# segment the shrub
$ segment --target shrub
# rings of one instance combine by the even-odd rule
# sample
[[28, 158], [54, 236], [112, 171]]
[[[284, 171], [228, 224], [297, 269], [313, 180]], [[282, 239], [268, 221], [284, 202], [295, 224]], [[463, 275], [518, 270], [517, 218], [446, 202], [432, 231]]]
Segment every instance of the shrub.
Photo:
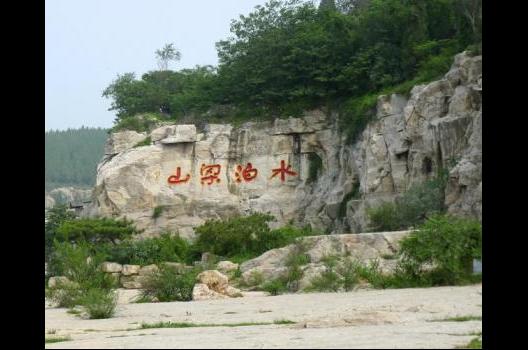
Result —
[[328, 291], [337, 292], [341, 288], [342, 282], [340, 276], [332, 269], [327, 269], [320, 274], [320, 275], [315, 277], [310, 280], [310, 287], [307, 288], [307, 290], [322, 291]]
[[142, 298], [156, 298], [159, 302], [178, 301], [188, 301], [192, 300], [192, 292], [196, 281], [196, 277], [201, 270], [196, 269], [179, 274], [173, 269], [162, 265], [159, 271], [148, 278], [143, 285]]
[[269, 293], [274, 296], [285, 293], [288, 289], [284, 279], [279, 278], [277, 279], [266, 282], [262, 287], [262, 291], [263, 290]]
[[123, 264], [130, 264], [145, 265], [156, 264], [167, 261], [172, 262], [182, 262], [186, 261], [190, 248], [190, 244], [184, 239], [176, 235], [168, 233], [164, 233], [157, 237], [134, 241], [127, 240], [115, 245], [111, 244], [99, 245], [98, 250], [104, 253], [107, 260], [117, 262]]
[[457, 284], [471, 279], [473, 259], [481, 259], [482, 247], [482, 235], [481, 224], [475, 220], [454, 217], [446, 215], [435, 215], [426, 221], [423, 225], [400, 242], [400, 249], [402, 270], [414, 275], [423, 274], [425, 265], [433, 266], [430, 276], [433, 284]]
[[257, 286], [261, 286], [264, 281], [264, 277], [261, 271], [253, 270], [250, 274], [247, 281], [248, 286], [252, 287]]
[[276, 230], [270, 230], [267, 223], [272, 220], [274, 220], [273, 216], [259, 213], [255, 213], [248, 216], [231, 218], [226, 220], [210, 220], [195, 229], [197, 236], [193, 249], [195, 252], [210, 252], [217, 255], [230, 258], [235, 257], [251, 258], [259, 255], [268, 250], [290, 244], [298, 237], [312, 234], [311, 229], [307, 227], [302, 229], [296, 228], [290, 225]]
[[51, 274], [57, 276], [61, 275], [66, 277], [71, 281], [78, 284], [81, 289], [97, 288], [108, 289], [115, 287], [115, 282], [113, 278], [100, 270], [100, 264], [104, 261], [105, 255], [100, 252], [94, 251], [93, 246], [85, 242], [81, 242], [75, 245], [67, 242], [56, 242], [54, 252], [48, 267]]
[[135, 145], [132, 147], [135, 148], [144, 146], [148, 146], [151, 145], [152, 141], [150, 136], [149, 136], [144, 139], [144, 140], [139, 142]]
[[45, 295], [47, 299], [48, 299], [57, 305], [57, 307], [64, 307], [71, 308], [79, 304], [79, 301], [82, 296], [82, 291], [77, 284], [63, 284], [53, 288], [49, 288], [45, 289]]
[[79, 299], [80, 303], [84, 308], [88, 315], [90, 319], [103, 319], [112, 317], [114, 315], [117, 303], [117, 295], [114, 290], [104, 289], [92, 288], [85, 291], [83, 296]]
[[390, 277], [382, 273], [378, 260], [373, 260], [366, 264], [358, 264], [356, 267], [356, 272], [359, 278], [365, 280], [370, 283], [373, 288], [381, 288], [383, 289], [388, 287], [390, 283]]
[[408, 228], [422, 223], [428, 217], [437, 213], [441, 213], [445, 211], [444, 204], [444, 193], [447, 176], [447, 172], [443, 172], [438, 177], [428, 180], [423, 183], [412, 186], [409, 190], [405, 192], [401, 198], [397, 199], [395, 203], [386, 202], [375, 208], [372, 208], [367, 211], [369, 218], [372, 231], [390, 231]]
[[147, 113], [145, 114], [141, 114], [131, 117], [123, 118], [119, 119], [110, 131], [111, 132], [115, 132], [127, 130], [131, 130], [139, 132], [143, 132], [148, 131], [158, 124], [161, 119], [160, 115], [156, 113]]
[[341, 282], [343, 287], [345, 291], [349, 291], [353, 289], [355, 285], [359, 282], [359, 277], [357, 273], [357, 268], [358, 264], [350, 259], [346, 259], [342, 265], [337, 268], [337, 272], [343, 277]]
[[62, 223], [57, 229], [57, 238], [59, 241], [70, 242], [77, 242], [84, 241], [94, 243], [111, 242], [115, 244], [117, 242], [129, 238], [139, 232], [134, 226], [132, 221], [127, 220], [126, 218], [119, 220], [111, 218], [82, 218], [84, 219], [69, 220]]
[[53, 251], [53, 243], [56, 238], [57, 234], [57, 228], [61, 226], [65, 221], [73, 220], [75, 218], [75, 214], [73, 212], [69, 211], [66, 205], [57, 205], [50, 209], [46, 212], [45, 235], [45, 259], [48, 263]]
[[152, 218], [156, 219], [156, 218], [160, 217], [162, 213], [165, 208], [164, 206], [156, 206], [153, 211], [153, 213]]

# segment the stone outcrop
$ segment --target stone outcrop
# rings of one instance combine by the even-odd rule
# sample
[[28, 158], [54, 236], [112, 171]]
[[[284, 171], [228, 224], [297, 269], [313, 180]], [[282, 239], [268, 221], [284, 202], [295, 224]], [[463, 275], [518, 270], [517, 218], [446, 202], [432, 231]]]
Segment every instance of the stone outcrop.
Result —
[[[451, 213], [481, 218], [482, 168], [481, 125], [482, 57], [461, 53], [455, 57], [451, 70], [440, 80], [414, 87], [409, 96], [393, 95], [379, 97], [376, 116], [352, 145], [347, 144], [339, 126], [338, 116], [315, 111], [308, 112], [301, 118], [277, 119], [273, 121], [248, 122], [236, 127], [228, 124], [182, 125], [164, 125], [145, 133], [121, 132], [112, 134], [107, 155], [98, 168], [93, 205], [90, 209], [91, 215], [125, 217], [134, 220], [146, 237], [165, 231], [179, 231], [181, 236], [191, 238], [194, 234], [194, 228], [209, 219], [217, 219], [253, 211], [270, 213], [276, 217], [276, 226], [291, 222], [306, 225], [326, 233], [363, 232], [368, 228], [366, 210], [384, 201], [392, 201], [413, 185], [434, 177], [439, 170], [449, 169], [449, 180], [446, 190], [445, 203]], [[153, 144], [139, 147], [133, 147], [149, 136]], [[152, 217], [154, 208], [163, 206], [161, 216]]]
[[[388, 271], [394, 267], [395, 259], [387, 259], [395, 254], [399, 247], [399, 241], [410, 233], [410, 231], [397, 231], [393, 232], [325, 235], [303, 237], [300, 243], [304, 252], [309, 258], [309, 263], [302, 267], [306, 278], [300, 282], [302, 286], [306, 286], [308, 281], [314, 276], [324, 271], [323, 261], [325, 257], [332, 256], [338, 258], [349, 258], [362, 263], [368, 263], [374, 260], [379, 260], [381, 270]], [[256, 274], [260, 274], [264, 280], [270, 280], [278, 278], [287, 271], [286, 264], [289, 255], [293, 253], [300, 246], [292, 244], [285, 247], [270, 250], [256, 258], [247, 261], [241, 264], [242, 280], [248, 284], [252, 284], [251, 278]]]
[[197, 282], [193, 289], [193, 300], [204, 300], [223, 299], [233, 297], [240, 297], [242, 295], [240, 290], [229, 285], [228, 277], [216, 270], [206, 270], [197, 275]]
[[79, 204], [83, 202], [91, 201], [92, 190], [88, 189], [83, 189], [72, 187], [61, 187], [52, 190], [45, 194], [45, 208], [47, 209], [51, 208], [56, 205], [60, 204], [64, 204], [68, 205], [70, 203]]
[[229, 272], [237, 270], [239, 268], [239, 264], [234, 263], [230, 261], [221, 261], [217, 263], [217, 269], [222, 272]]

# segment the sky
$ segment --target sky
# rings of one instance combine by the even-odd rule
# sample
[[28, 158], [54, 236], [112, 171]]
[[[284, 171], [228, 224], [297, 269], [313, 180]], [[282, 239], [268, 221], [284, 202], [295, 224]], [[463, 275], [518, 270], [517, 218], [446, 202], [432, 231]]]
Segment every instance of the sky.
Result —
[[248, 15], [256, 5], [264, 5], [267, 0], [45, 0], [45, 129], [61, 130], [83, 126], [108, 128], [112, 126], [116, 115], [108, 109], [112, 101], [101, 96], [104, 89], [120, 74], [134, 71], [137, 77], [148, 71], [157, 69], [155, 51], [168, 43], [174, 43], [183, 55], [180, 61], [170, 63], [169, 69], [191, 68], [197, 65], [217, 65], [218, 60], [214, 43], [230, 36], [230, 22], [241, 14]]

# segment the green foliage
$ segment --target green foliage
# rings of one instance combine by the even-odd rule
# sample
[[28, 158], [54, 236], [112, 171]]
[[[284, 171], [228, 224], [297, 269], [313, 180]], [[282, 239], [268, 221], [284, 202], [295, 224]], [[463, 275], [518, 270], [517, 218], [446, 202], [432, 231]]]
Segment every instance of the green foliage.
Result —
[[350, 291], [356, 286], [359, 281], [359, 277], [357, 271], [358, 263], [350, 259], [346, 259], [342, 265], [338, 266], [337, 270], [338, 274], [342, 277], [341, 283], [345, 291]]
[[94, 288], [92, 288], [85, 291], [79, 301], [84, 308], [88, 315], [90, 319], [104, 319], [112, 317], [114, 315], [117, 304], [117, 293], [113, 290]]
[[66, 205], [57, 205], [46, 212], [45, 235], [45, 261], [49, 262], [50, 257], [53, 250], [53, 243], [57, 236], [57, 228], [61, 226], [64, 222], [75, 219], [75, 214], [67, 209]]
[[53, 130], [45, 132], [45, 184], [46, 192], [58, 187], [73, 186], [83, 188], [87, 188], [95, 185], [96, 169], [97, 165], [104, 153], [104, 146], [107, 136], [107, 130], [99, 128], [89, 128], [83, 127], [79, 129]]
[[116, 119], [115, 124], [111, 130], [111, 132], [117, 132], [126, 130], [130, 130], [138, 132], [147, 132], [157, 126], [161, 120], [163, 120], [160, 114], [152, 112], [153, 113], [147, 113], [135, 115], [128, 117], [129, 118]]
[[139, 232], [134, 226], [132, 221], [126, 219], [100, 218], [82, 218], [78, 219], [65, 221], [56, 229], [56, 236], [59, 241], [76, 242], [84, 241], [94, 243], [99, 243], [110, 242], [114, 243], [131, 237]]
[[45, 294], [46, 298], [54, 303], [59, 307], [71, 308], [79, 304], [79, 301], [82, 296], [82, 291], [79, 286], [74, 284], [69, 283], [67, 284], [60, 284], [54, 288], [49, 288], [45, 289]]
[[158, 63], [160, 70], [167, 70], [169, 61], [179, 61], [181, 57], [181, 54], [179, 50], [175, 48], [173, 43], [168, 43], [170, 44], [167, 44], [161, 49], [156, 50], [155, 54], [158, 61]]
[[152, 141], [150, 136], [149, 136], [142, 141], [137, 143], [138, 144], [134, 145], [134, 148], [145, 146], [147, 146], [151, 145]]
[[338, 292], [341, 287], [341, 283], [340, 276], [332, 269], [328, 269], [324, 271], [319, 275], [311, 279], [310, 283], [311, 283], [309, 290]]
[[274, 296], [282, 294], [288, 291], [288, 288], [285, 279], [276, 279], [269, 281], [262, 285], [262, 290], [267, 292]]
[[286, 245], [291, 243], [298, 237], [313, 234], [309, 228], [299, 229], [292, 226], [288, 226], [274, 230], [270, 230], [267, 223], [272, 220], [274, 220], [273, 216], [259, 213], [255, 213], [248, 216], [243, 216], [235, 217], [225, 220], [210, 220], [195, 229], [196, 237], [194, 250], [202, 252], [210, 252], [217, 255], [226, 257], [241, 256], [248, 258], [257, 256], [268, 250]]
[[156, 298], [159, 302], [180, 301], [188, 301], [192, 300], [192, 291], [196, 281], [196, 277], [200, 271], [196, 269], [179, 274], [171, 268], [162, 265], [157, 273], [152, 275], [145, 281], [142, 293], [142, 298]]
[[76, 244], [71, 244], [68, 242], [59, 242], [55, 241], [54, 246], [54, 250], [48, 268], [51, 274], [55, 276], [65, 276], [71, 281], [79, 285], [81, 289], [99, 288], [110, 289], [114, 287], [115, 283], [111, 276], [101, 271], [99, 266], [105, 259], [104, 253], [94, 250], [91, 244], [84, 242], [80, 242]]
[[324, 291], [337, 292], [342, 288], [349, 292], [359, 281], [358, 269], [361, 267], [359, 263], [348, 258], [340, 264], [338, 257], [329, 255], [331, 256], [324, 256], [321, 260], [325, 266], [325, 270], [320, 275], [316, 276], [310, 280], [310, 286], [305, 289], [307, 291]]
[[169, 233], [164, 233], [157, 237], [131, 241], [129, 240], [121, 242], [117, 245], [111, 244], [98, 245], [98, 250], [105, 254], [106, 260], [120, 263], [121, 264], [132, 264], [146, 266], [144, 265], [157, 264], [163, 262], [185, 262], [189, 253], [190, 245], [186, 240], [177, 235], [173, 235]]
[[156, 206], [153, 211], [153, 213], [152, 218], [155, 219], [161, 216], [162, 213], [165, 208], [165, 206]]
[[471, 280], [473, 259], [481, 259], [482, 249], [482, 229], [478, 221], [442, 215], [435, 215], [426, 221], [418, 230], [413, 232], [400, 243], [401, 248], [402, 262], [408, 274], [416, 275], [422, 273], [425, 265], [429, 264], [434, 267], [430, 274], [433, 284], [456, 284]]
[[397, 199], [395, 203], [385, 202], [379, 206], [374, 208], [370, 208], [367, 212], [370, 222], [372, 231], [391, 231], [404, 229], [421, 224], [427, 218], [434, 214], [444, 212], [444, 194], [447, 177], [445, 172], [433, 179], [427, 180], [423, 183], [414, 185], [405, 192], [401, 198]]
[[[91, 245], [85, 242], [81, 242], [74, 245], [67, 242], [60, 243], [55, 241], [55, 246], [49, 262], [48, 269], [51, 275], [67, 277], [70, 282], [61, 284], [53, 288], [46, 289], [46, 297], [52, 301], [57, 303], [59, 307], [73, 307], [77, 305], [81, 305], [90, 304], [87, 306], [94, 310], [94, 316], [97, 312], [97, 306], [104, 310], [108, 309], [108, 297], [101, 296], [98, 306], [96, 296], [111, 292], [116, 287], [116, 283], [112, 276], [101, 271], [100, 266], [104, 259], [104, 255], [99, 252], [94, 253]], [[90, 294], [88, 299], [85, 299], [89, 292], [94, 294]]]
[[161, 108], [168, 119], [203, 120], [226, 120], [229, 116], [239, 120], [270, 117], [299, 115], [305, 110], [320, 107], [341, 111], [340, 118], [350, 141], [356, 139], [373, 115], [371, 111], [379, 94], [407, 90], [414, 84], [427, 81], [447, 72], [453, 54], [472, 44], [480, 42], [481, 8], [469, 1], [453, 0], [340, 0], [337, 5], [334, 0], [322, 0], [318, 8], [314, 3], [297, 0], [271, 0], [263, 6], [258, 6], [247, 16], [242, 15], [231, 23], [231, 37], [216, 44], [220, 63], [216, 68], [208, 66], [177, 71], [155, 71], [147, 73], [137, 80], [132, 73], [121, 75], [104, 91], [103, 96], [113, 99], [111, 109], [116, 111], [118, 125], [140, 113], [157, 113]]

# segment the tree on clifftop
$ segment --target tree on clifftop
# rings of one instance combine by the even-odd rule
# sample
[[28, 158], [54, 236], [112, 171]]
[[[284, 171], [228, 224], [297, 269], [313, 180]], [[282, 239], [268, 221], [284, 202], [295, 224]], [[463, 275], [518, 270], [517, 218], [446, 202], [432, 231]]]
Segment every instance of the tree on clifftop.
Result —
[[322, 11], [337, 11], [335, 0], [321, 0], [319, 6], [319, 10]]
[[168, 69], [168, 65], [169, 61], [179, 61], [181, 57], [181, 54], [179, 50], [175, 48], [173, 43], [165, 45], [162, 49], [158, 49], [155, 53], [158, 61], [158, 66], [160, 70], [164, 71]]

